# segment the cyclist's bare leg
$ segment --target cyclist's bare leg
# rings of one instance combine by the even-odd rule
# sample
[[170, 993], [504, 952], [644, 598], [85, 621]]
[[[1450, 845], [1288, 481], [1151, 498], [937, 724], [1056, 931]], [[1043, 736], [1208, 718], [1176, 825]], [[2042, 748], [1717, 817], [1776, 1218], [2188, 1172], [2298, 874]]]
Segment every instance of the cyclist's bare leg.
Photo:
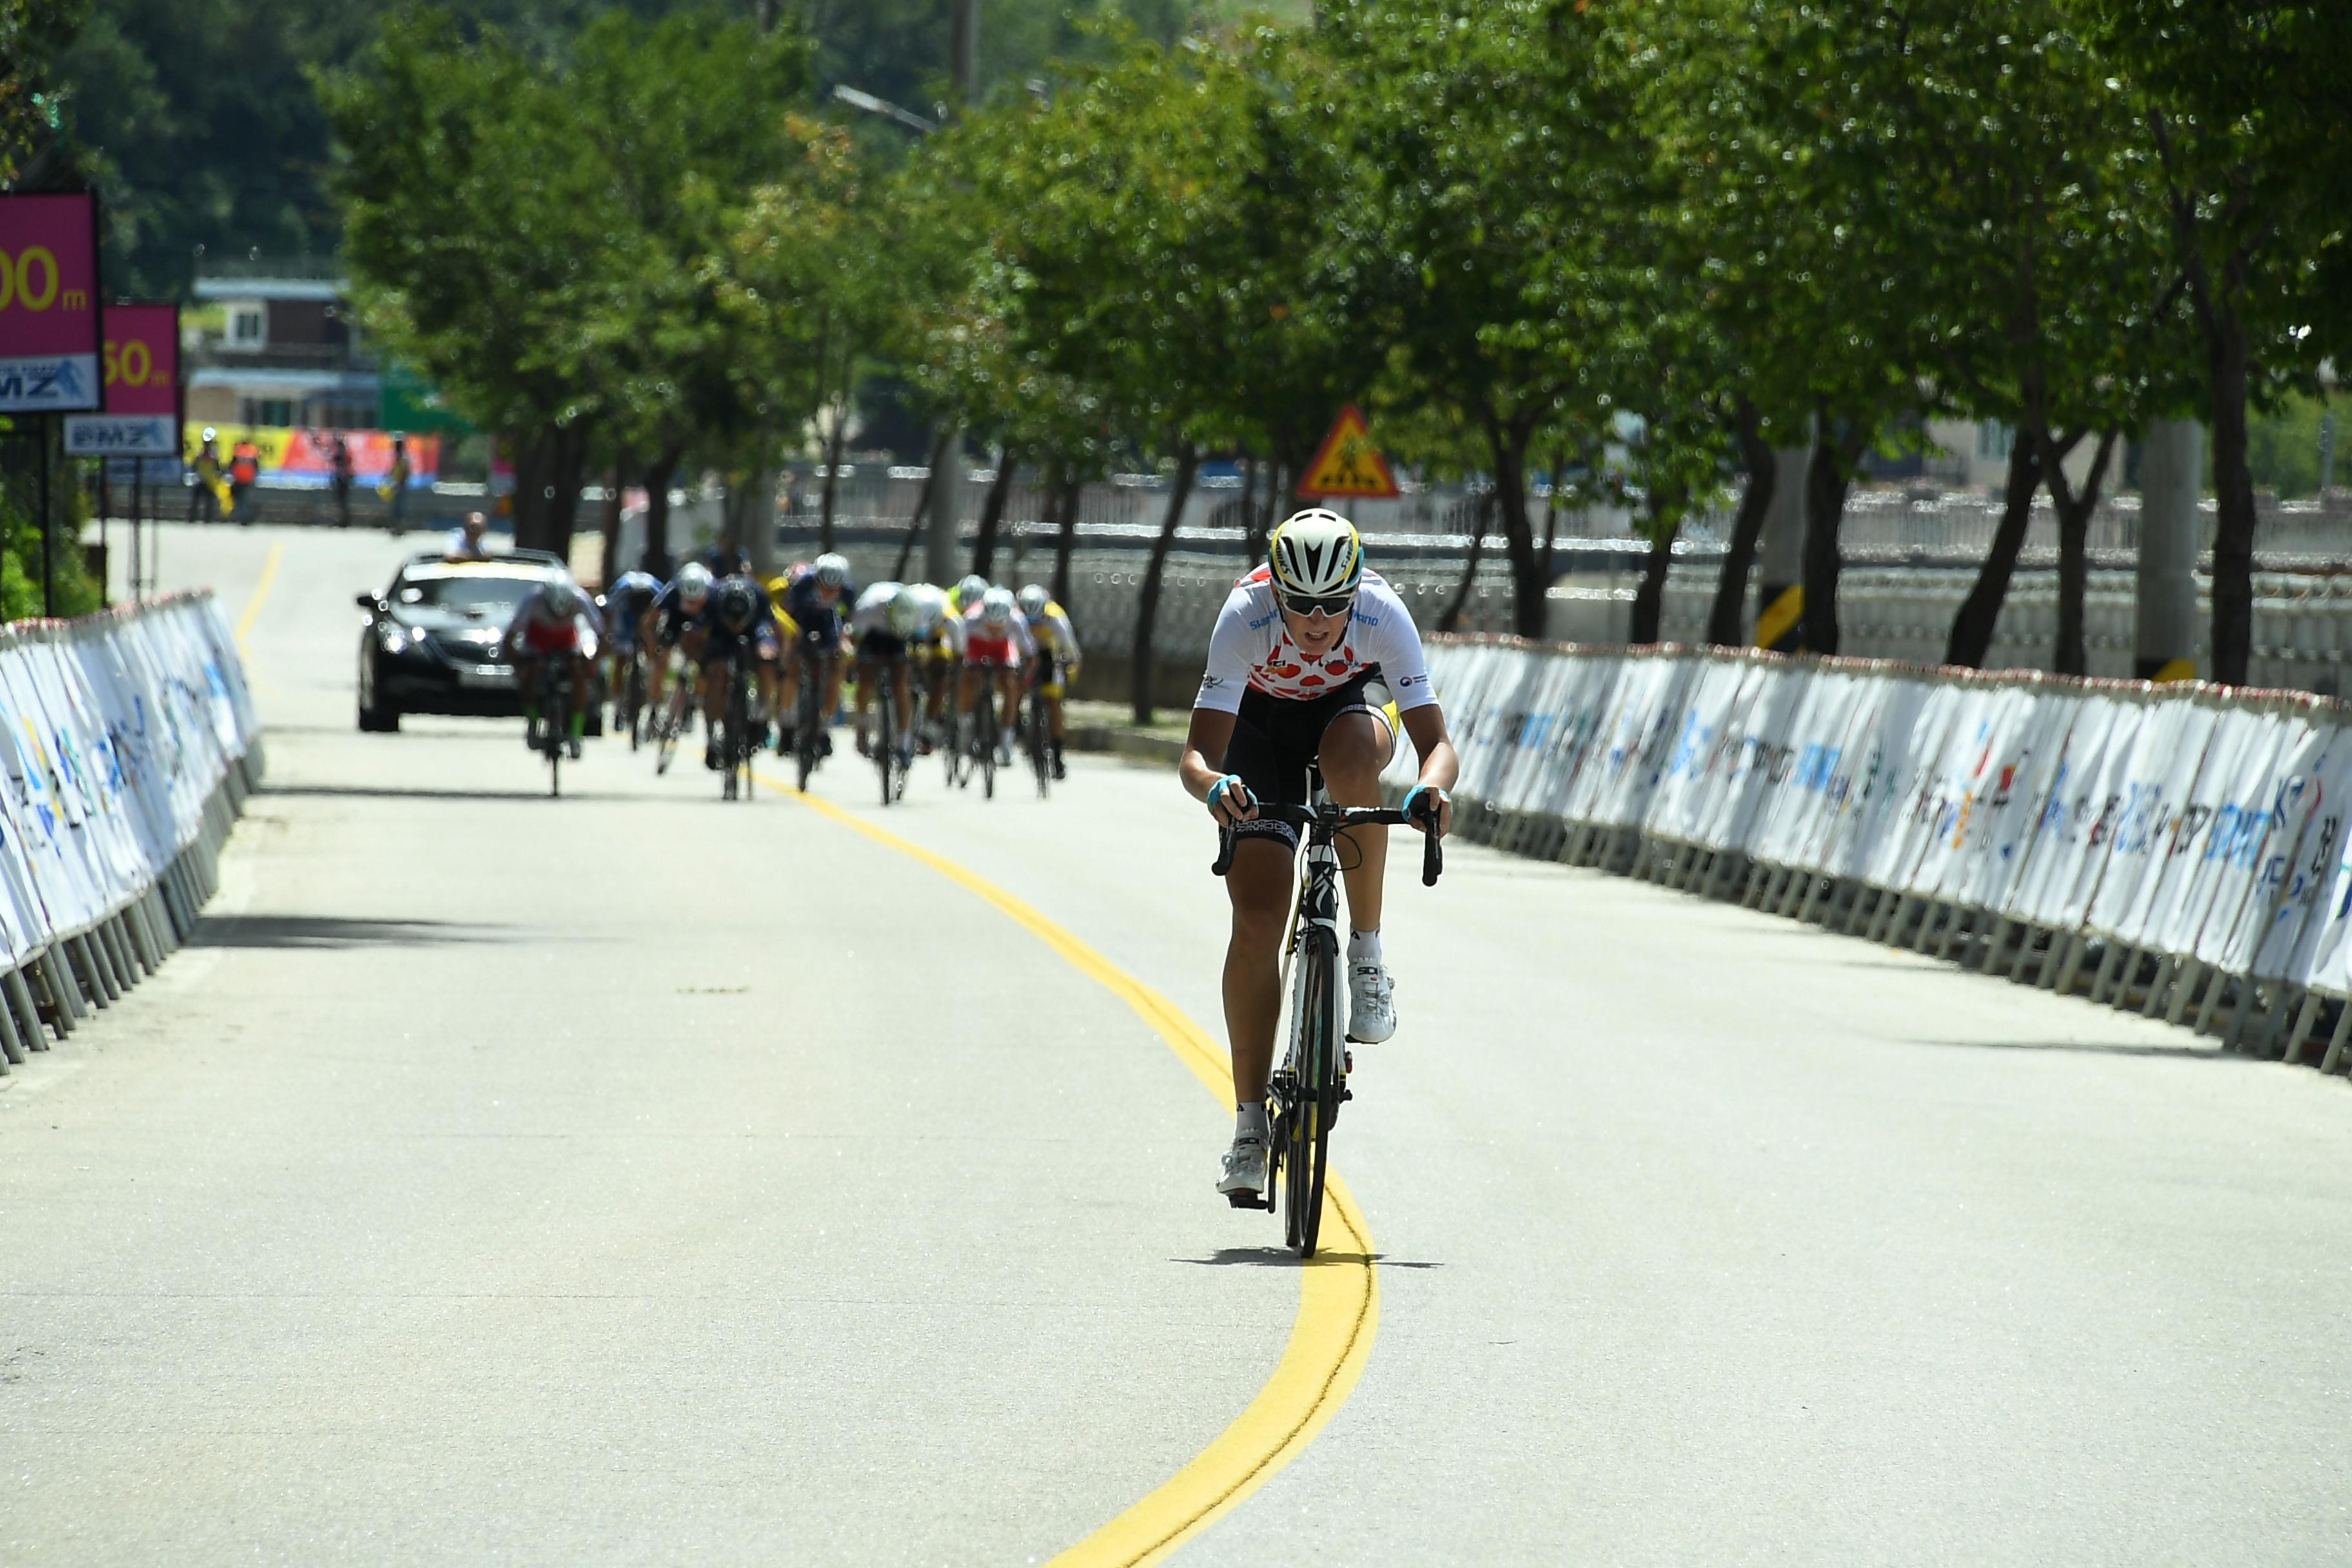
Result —
[[1021, 671], [1016, 667], [1007, 666], [1000, 670], [996, 680], [1001, 696], [1002, 728], [1006, 734], [1017, 734], [1020, 728], [1020, 716], [1024, 688]]
[[888, 665], [888, 678], [892, 682], [898, 717], [897, 733], [903, 738], [911, 735], [913, 726], [910, 679], [910, 658], [901, 658]]
[[823, 700], [820, 705], [820, 721], [835, 711], [840, 702], [842, 686], [847, 664], [847, 654], [845, 650], [827, 661]]
[[[1324, 729], [1318, 755], [1327, 791], [1337, 804], [1347, 806], [1381, 806], [1379, 775], [1390, 761], [1391, 742], [1385, 720], [1364, 710], [1339, 715]], [[1384, 825], [1353, 827], [1339, 837], [1354, 849], [1341, 856], [1350, 925], [1356, 931], [1377, 932], [1382, 913], [1383, 882], [1389, 830]]]
[[796, 714], [801, 677], [804, 656], [802, 643], [795, 637], [785, 649], [782, 682], [780, 714]]
[[859, 661], [855, 715], [855, 731], [858, 751], [862, 756], [869, 752], [869, 715], [875, 686], [876, 661], [861, 658]]
[[1281, 839], [1260, 835], [1239, 837], [1225, 880], [1232, 909], [1232, 927], [1222, 982], [1236, 1102], [1247, 1104], [1265, 1101], [1281, 1005], [1280, 952], [1293, 886], [1294, 857]]
[[776, 653], [771, 649], [761, 649], [755, 668], [755, 682], [762, 717], [772, 718], [782, 710], [778, 706], [778, 676]]
[[542, 660], [540, 656], [519, 651], [515, 665], [518, 694], [527, 721], [534, 725], [538, 721], [540, 677]]

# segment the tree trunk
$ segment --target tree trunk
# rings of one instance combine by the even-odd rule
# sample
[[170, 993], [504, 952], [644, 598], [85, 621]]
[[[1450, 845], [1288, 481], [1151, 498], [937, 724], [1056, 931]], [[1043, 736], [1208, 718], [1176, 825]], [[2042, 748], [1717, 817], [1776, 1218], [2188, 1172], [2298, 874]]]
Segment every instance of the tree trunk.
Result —
[[997, 543], [1017, 466], [1016, 456], [1009, 445], [999, 448], [995, 476], [986, 495], [976, 534], [971, 572], [985, 579], [992, 577]]
[[827, 436], [825, 456], [825, 476], [823, 487], [820, 522], [820, 550], [830, 552], [835, 546], [835, 520], [836, 489], [845, 435], [846, 412], [845, 408], [835, 419]]
[[2250, 357], [2246, 331], [2233, 290], [2204, 312], [2212, 409], [2211, 459], [2218, 515], [2210, 579], [2212, 673], [2218, 685], [2242, 686], [2247, 683], [2252, 644], [2252, 584], [2256, 520], [2252, 479], [2248, 461], [2247, 397]]
[[1051, 591], [1055, 599], [1066, 604], [1071, 596], [1070, 574], [1083, 482], [1073, 471], [1066, 470], [1061, 486], [1055, 563]]
[[899, 552], [893, 568], [893, 579], [904, 583], [911, 565], [913, 551], [930, 518], [939, 492], [939, 479], [954, 431], [952, 426], [943, 426], [935, 437], [929, 454], [925, 478]]
[[1555, 577], [1555, 561], [1559, 513], [1559, 491], [1566, 454], [1556, 447], [1551, 462], [1545, 510], [1543, 542], [1540, 552], [1540, 572], [1548, 585]]
[[602, 519], [602, 585], [608, 590], [625, 569], [619, 559], [623, 490], [630, 467], [630, 456], [625, 448], [617, 454], [610, 469]]
[[1737, 511], [1708, 620], [1707, 639], [1718, 647], [1744, 647], [1747, 595], [1763, 525], [1769, 515], [1777, 478], [1777, 460], [1770, 444], [1761, 435], [1759, 415], [1751, 403], [1742, 398], [1730, 423], [1748, 478]]
[[1957, 612], [1949, 631], [1943, 661], [1948, 665], [1980, 669], [1990, 647], [1999, 617], [2031, 521], [2033, 498], [2040, 488], [2046, 434], [2022, 426], [2015, 434], [2004, 492], [2004, 509], [1977, 580]]
[[1192, 487], [1200, 458], [1199, 447], [1188, 442], [1179, 447], [1177, 471], [1160, 532], [1153, 542], [1139, 591], [1131, 658], [1131, 700], [1134, 721], [1139, 726], [1152, 723], [1156, 668], [1154, 650], [1156, 622], [1167, 556], [1171, 546]]
[[1479, 497], [1473, 508], [1468, 547], [1463, 574], [1453, 596], [1435, 622], [1433, 630], [1445, 634], [1456, 633], [1468, 599], [1474, 588], [1490, 521], [1495, 492], [1490, 489]]
[[1518, 636], [1538, 639], [1543, 635], [1546, 616], [1545, 595], [1550, 584], [1543, 576], [1527, 512], [1525, 455], [1532, 435], [1531, 421], [1524, 418], [1507, 422], [1490, 415], [1486, 421], [1495, 468], [1494, 502], [1499, 513], [1499, 529], [1509, 559], [1513, 583], [1513, 626]]
[[1636, 646], [1657, 644], [1662, 618], [1663, 596], [1671, 567], [1673, 546], [1681, 530], [1680, 518], [1660, 527], [1654, 518], [1651, 542], [1633, 606], [1628, 641]]
[[501, 443], [512, 455], [513, 488], [510, 498], [514, 542], [517, 549], [541, 549], [545, 465], [544, 433], [540, 431], [526, 438], [500, 437]]
[[674, 575], [675, 566], [669, 545], [670, 485], [683, 455], [684, 442], [674, 441], [660, 451], [642, 473], [642, 480], [646, 491], [646, 529], [642, 568], [664, 580]]
[[2087, 528], [2100, 499], [2100, 492], [2117, 437], [2112, 430], [2101, 435], [2082, 493], [2074, 494], [2062, 467], [2074, 444], [2043, 444], [2043, 479], [2052, 490], [2059, 536], [2058, 614], [2053, 667], [2059, 674], [2087, 676], [2087, 654], [2084, 629], [2084, 603], [2087, 581]]
[[1803, 593], [1802, 645], [1807, 651], [1827, 656], [1838, 652], [1839, 636], [1837, 595], [1842, 562], [1839, 534], [1854, 466], [1869, 445], [1870, 432], [1850, 422], [1836, 431], [1826, 417], [1808, 470], [1805, 492], [1806, 526], [1802, 555]]

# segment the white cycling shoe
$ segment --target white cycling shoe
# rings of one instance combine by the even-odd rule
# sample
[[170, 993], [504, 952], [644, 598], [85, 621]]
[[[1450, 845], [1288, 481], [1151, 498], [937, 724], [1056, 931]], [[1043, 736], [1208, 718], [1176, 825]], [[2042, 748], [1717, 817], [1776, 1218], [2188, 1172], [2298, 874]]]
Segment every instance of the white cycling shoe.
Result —
[[1396, 1026], [1392, 980], [1382, 965], [1372, 963], [1359, 963], [1349, 966], [1350, 1011], [1347, 1039], [1359, 1043], [1382, 1043], [1393, 1037]]
[[1244, 1200], [1258, 1201], [1268, 1185], [1268, 1148], [1265, 1137], [1254, 1131], [1238, 1133], [1223, 1158], [1222, 1173], [1216, 1189], [1240, 1207]]

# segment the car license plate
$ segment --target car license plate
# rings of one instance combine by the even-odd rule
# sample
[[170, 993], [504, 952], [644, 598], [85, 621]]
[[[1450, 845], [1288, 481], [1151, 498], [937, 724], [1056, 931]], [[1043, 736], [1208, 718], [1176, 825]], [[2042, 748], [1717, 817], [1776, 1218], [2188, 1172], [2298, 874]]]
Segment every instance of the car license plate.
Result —
[[457, 673], [461, 685], [477, 688], [502, 689], [512, 688], [516, 683], [515, 672], [510, 668], [500, 667], [459, 669]]

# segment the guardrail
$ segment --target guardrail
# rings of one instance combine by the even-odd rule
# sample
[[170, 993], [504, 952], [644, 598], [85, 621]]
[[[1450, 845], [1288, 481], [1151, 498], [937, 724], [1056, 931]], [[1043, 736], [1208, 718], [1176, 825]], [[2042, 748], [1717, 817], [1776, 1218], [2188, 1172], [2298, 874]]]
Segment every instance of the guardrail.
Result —
[[0, 1058], [1, 1072], [68, 1033], [94, 1010], [110, 1005], [183, 943], [217, 884], [217, 855], [264, 766], [259, 726], [228, 626], [209, 594], [179, 595], [66, 622], [25, 622], [0, 631], [0, 763], [9, 784], [0, 795]]
[[[1493, 639], [1433, 639], [1431, 661], [1464, 762], [1456, 818], [1467, 837], [1522, 853], [1612, 870], [1952, 958], [1965, 966], [2220, 1032], [2231, 1046], [2294, 1061], [2324, 1039], [2323, 1070], [2337, 1068], [2352, 1029], [2352, 706], [2304, 693], [2097, 680], [1724, 650], [1606, 648]], [[1402, 759], [1386, 781], [1401, 794], [1412, 771]]]

